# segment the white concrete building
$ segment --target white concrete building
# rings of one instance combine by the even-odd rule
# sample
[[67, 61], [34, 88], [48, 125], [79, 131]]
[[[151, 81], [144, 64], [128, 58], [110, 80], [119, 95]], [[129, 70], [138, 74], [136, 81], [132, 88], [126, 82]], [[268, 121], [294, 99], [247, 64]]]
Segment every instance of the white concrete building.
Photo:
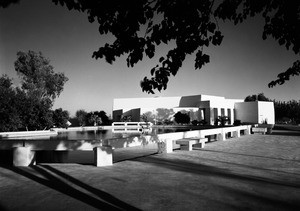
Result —
[[275, 118], [274, 103], [272, 102], [258, 101], [255, 101], [251, 102], [243, 102], [235, 103], [236, 119], [238, 119], [242, 121], [242, 122], [246, 122], [264, 124], [275, 124]]
[[241, 120], [241, 122], [254, 123], [254, 124], [261, 123], [266, 121], [270, 124], [274, 124], [275, 121], [274, 106], [273, 102], [264, 102], [260, 101], [252, 102], [243, 102], [243, 99], [225, 99], [225, 97], [206, 95], [194, 95], [190, 96], [166, 97], [142, 98], [124, 98], [114, 99], [113, 106], [113, 122], [119, 122], [123, 116], [130, 116], [132, 117], [131, 121], [140, 121], [140, 117], [142, 114], [146, 114], [149, 120], [155, 123], [167, 119], [172, 120], [173, 116], [176, 112], [184, 110], [185, 112], [190, 114], [191, 120], [195, 119], [199, 121], [203, 120], [208, 124], [212, 125], [215, 123], [217, 116], [228, 116], [230, 120], [229, 124], [233, 124], [234, 120]]
[[[202, 95], [195, 95], [191, 96], [167, 97], [143, 98], [128, 98], [114, 99], [113, 106], [113, 121], [120, 121], [122, 116], [132, 115], [132, 121], [140, 121], [140, 115], [144, 114], [153, 115], [155, 120], [160, 121], [164, 119], [169, 119], [178, 111], [184, 110], [190, 113], [191, 119], [204, 120], [209, 124], [214, 124], [215, 120], [218, 116], [228, 116], [230, 119], [230, 124], [232, 124], [235, 119], [235, 103], [244, 101], [241, 99], [226, 99], [223, 97], [218, 96]], [[164, 116], [163, 111], [165, 114]]]

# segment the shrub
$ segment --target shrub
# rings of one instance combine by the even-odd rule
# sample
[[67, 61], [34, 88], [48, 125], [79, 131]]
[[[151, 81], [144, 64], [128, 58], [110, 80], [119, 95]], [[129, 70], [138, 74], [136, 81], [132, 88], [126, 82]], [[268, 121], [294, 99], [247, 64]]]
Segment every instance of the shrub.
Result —
[[241, 124], [241, 120], [235, 120], [233, 124], [235, 126], [240, 126]]

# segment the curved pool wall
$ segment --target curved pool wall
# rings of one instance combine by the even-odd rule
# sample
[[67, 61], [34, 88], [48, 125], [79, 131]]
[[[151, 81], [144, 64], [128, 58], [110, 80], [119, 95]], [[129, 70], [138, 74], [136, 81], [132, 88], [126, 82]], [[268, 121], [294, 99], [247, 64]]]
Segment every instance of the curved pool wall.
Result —
[[49, 130], [45, 130], [41, 131], [27, 131], [9, 132], [0, 132], [0, 140], [3, 139], [7, 138], [30, 137], [48, 136], [54, 136], [58, 135], [58, 133], [57, 131]]
[[[214, 136], [218, 140], [225, 140], [225, 135], [228, 133], [234, 133], [241, 130], [241, 129], [247, 131], [246, 134], [250, 133], [251, 125], [240, 126], [223, 128], [208, 129], [166, 133], [150, 135], [137, 135], [139, 134], [124, 138], [117, 138], [86, 140], [37, 140], [0, 140], [0, 150], [8, 152], [12, 151], [13, 148], [26, 146], [31, 150], [37, 152], [37, 155], [42, 153], [46, 154], [48, 153], [46, 160], [38, 161], [36, 162], [57, 162], [55, 161], [66, 163], [93, 163], [93, 148], [95, 147], [109, 145], [115, 150], [124, 148], [142, 146], [157, 147], [157, 143], [160, 142], [171, 143], [171, 151], [174, 149], [180, 147], [174, 142], [179, 139], [197, 137]], [[50, 157], [55, 157], [55, 160], [47, 159]], [[1, 156], [6, 159], [8, 156]], [[51, 153], [49, 156], [49, 151], [53, 151]]]
[[113, 147], [113, 149], [140, 146], [157, 143], [158, 142], [165, 142], [169, 140], [176, 140], [184, 138], [199, 137], [203, 137], [212, 135], [216, 135], [223, 136], [222, 138], [224, 141], [225, 134], [230, 132], [234, 132], [243, 129], [249, 131], [252, 126], [248, 125], [232, 127], [210, 129], [198, 130], [187, 131], [181, 132], [173, 132], [160, 134], [142, 135], [138, 134], [127, 137], [117, 138], [99, 139], [87, 140], [83, 139], [59, 140], [21, 140], [1, 140], [0, 150], [5, 150], [10, 149], [14, 147], [18, 147], [23, 146], [29, 147], [33, 150], [53, 150], [62, 151], [66, 150], [73, 151], [77, 150], [82, 151], [86, 151], [93, 150], [93, 148], [98, 146], [109, 145]]

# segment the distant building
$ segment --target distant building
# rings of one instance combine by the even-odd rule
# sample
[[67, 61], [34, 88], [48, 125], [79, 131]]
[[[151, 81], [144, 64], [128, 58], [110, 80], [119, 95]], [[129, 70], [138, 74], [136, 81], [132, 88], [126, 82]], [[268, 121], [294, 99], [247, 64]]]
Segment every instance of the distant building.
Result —
[[132, 122], [137, 122], [141, 121], [140, 118], [143, 114], [147, 116], [149, 121], [154, 123], [161, 122], [168, 120], [172, 120], [173, 116], [176, 112], [181, 111], [190, 115], [191, 120], [196, 120], [200, 121], [203, 120], [208, 124], [212, 125], [215, 123], [217, 116], [228, 116], [230, 120], [229, 124], [233, 124], [234, 121], [238, 119], [242, 122], [253, 123], [261, 123], [266, 120], [267, 120], [269, 124], [274, 124], [274, 107], [273, 102], [243, 102], [243, 99], [225, 99], [225, 97], [206, 95], [194, 95], [190, 96], [168, 97], [142, 98], [124, 98], [114, 99], [113, 104], [113, 121], [116, 122], [122, 121], [122, 118], [130, 116]]

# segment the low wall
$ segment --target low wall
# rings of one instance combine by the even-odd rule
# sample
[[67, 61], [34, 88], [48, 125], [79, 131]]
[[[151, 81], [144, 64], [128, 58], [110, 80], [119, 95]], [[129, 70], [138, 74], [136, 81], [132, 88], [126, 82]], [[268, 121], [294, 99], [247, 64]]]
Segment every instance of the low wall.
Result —
[[[221, 138], [218, 140], [225, 140], [226, 133], [235, 132], [238, 138], [241, 130], [245, 130], [245, 134], [250, 134], [251, 125], [248, 126], [243, 126], [220, 128], [179, 132], [151, 135], [130, 137], [126, 138], [119, 138], [103, 140], [62, 140], [58, 141], [50, 140], [46, 140], [40, 141], [36, 140], [22, 140], [18, 141], [14, 140], [1, 140], [0, 150], [5, 151], [13, 151], [13, 163], [17, 166], [27, 166], [35, 163], [35, 151], [52, 151], [57, 154], [50, 155], [56, 157], [58, 156], [59, 160], [65, 160], [69, 156], [64, 151], [94, 151], [94, 157], [96, 166], [102, 165], [102, 154], [104, 155], [103, 159], [108, 159], [111, 166], [112, 162], [112, 151], [113, 149], [156, 144], [160, 142], [158, 145], [158, 152], [172, 152], [174, 148], [179, 147], [175, 143], [178, 139], [199, 137], [199, 138], [212, 135], [216, 135]], [[109, 153], [102, 148], [110, 149]], [[165, 146], [161, 146], [162, 142], [166, 143]], [[109, 165], [105, 161], [103, 165]], [[61, 151], [58, 154], [54, 151]]]
[[26, 131], [10, 132], [1, 132], [0, 135], [0, 139], [3, 138], [9, 138], [20, 137], [37, 136], [52, 136], [57, 135], [57, 131], [49, 130], [45, 130], [41, 131]]
[[225, 135], [228, 133], [235, 133], [239, 134], [236, 136], [239, 136], [241, 130], [244, 130], [246, 134], [250, 134], [251, 125], [245, 125], [241, 126], [229, 127], [221, 128], [209, 129], [180, 132], [168, 133], [153, 135], [148, 135], [132, 137], [125, 138], [119, 139], [121, 138], [111, 139], [107, 140], [107, 144], [113, 147], [114, 148], [123, 148], [137, 146], [146, 145], [155, 143], [160, 142], [165, 142], [171, 140], [175, 141], [176, 140], [186, 138], [200, 137], [204, 138], [206, 136], [214, 135], [218, 135], [220, 136], [220, 140], [226, 140]]
[[211, 135], [220, 135], [225, 141], [225, 134], [230, 132], [234, 132], [242, 130], [248, 130], [250, 134], [251, 125], [246, 126], [241, 126], [220, 128], [199, 130], [180, 132], [168, 133], [153, 135], [134, 136], [126, 138], [118, 138], [103, 140], [45, 140], [41, 141], [37, 140], [22, 140], [18, 141], [12, 140], [1, 140], [0, 150], [4, 150], [11, 149], [14, 147], [19, 147], [24, 146], [29, 147], [33, 150], [53, 150], [62, 151], [66, 150], [73, 151], [79, 150], [80, 151], [89, 151], [96, 147], [106, 145], [111, 145], [114, 149], [119, 148], [123, 148], [137, 146], [141, 146], [150, 144], [154, 144], [158, 142], [165, 142], [169, 140], [176, 140], [186, 138], [199, 137], [203, 137]]
[[68, 129], [64, 128], [52, 128], [51, 130], [58, 132], [73, 131], [84, 131], [95, 130], [99, 130], [104, 129], [104, 126], [85, 126], [83, 127], [69, 127]]

